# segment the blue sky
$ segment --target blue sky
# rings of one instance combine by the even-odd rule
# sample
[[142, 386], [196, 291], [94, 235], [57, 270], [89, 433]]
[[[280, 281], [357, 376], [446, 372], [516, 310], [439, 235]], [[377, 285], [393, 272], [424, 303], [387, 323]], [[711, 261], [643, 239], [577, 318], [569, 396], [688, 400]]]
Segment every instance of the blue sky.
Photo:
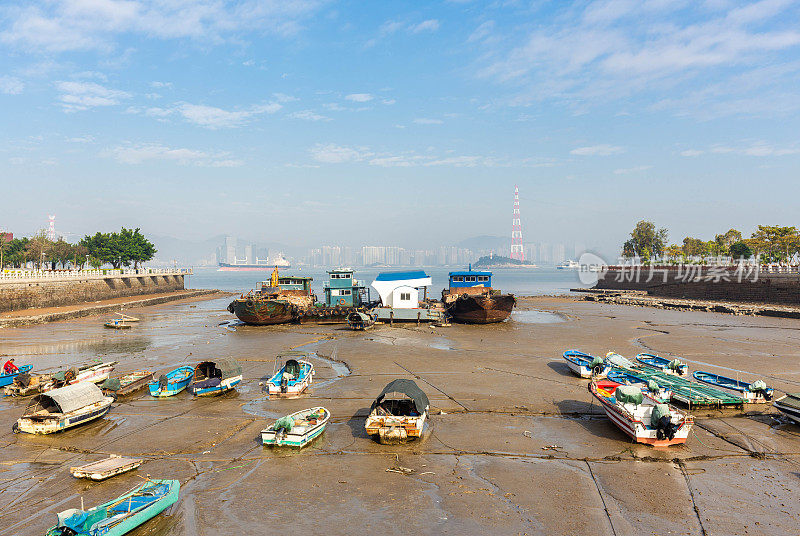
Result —
[[325, 243], [433, 246], [480, 234], [509, 235], [514, 183], [520, 186], [526, 241], [582, 242], [613, 252], [638, 219], [649, 218], [670, 229], [673, 241], [690, 234], [708, 238], [733, 226], [749, 233], [757, 223], [798, 225], [797, 179], [800, 168], [800, 7], [796, 1], [650, 0], [503, 2], [411, 2], [66, 0], [62, 2], [4, 2], [0, 8], [0, 127], [1, 226], [25, 235], [47, 225], [47, 214], [56, 214], [58, 227], [75, 235], [122, 226], [140, 226], [147, 232], [194, 239], [227, 232], [256, 240], [313, 245]]

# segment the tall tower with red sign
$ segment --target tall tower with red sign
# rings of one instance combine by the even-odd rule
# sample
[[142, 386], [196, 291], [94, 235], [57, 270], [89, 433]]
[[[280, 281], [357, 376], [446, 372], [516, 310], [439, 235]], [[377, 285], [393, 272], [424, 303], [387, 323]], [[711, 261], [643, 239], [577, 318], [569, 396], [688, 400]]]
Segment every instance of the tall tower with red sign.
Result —
[[515, 184], [512, 226], [510, 257], [521, 261], [525, 261], [523, 242], [519, 200], [519, 189]]

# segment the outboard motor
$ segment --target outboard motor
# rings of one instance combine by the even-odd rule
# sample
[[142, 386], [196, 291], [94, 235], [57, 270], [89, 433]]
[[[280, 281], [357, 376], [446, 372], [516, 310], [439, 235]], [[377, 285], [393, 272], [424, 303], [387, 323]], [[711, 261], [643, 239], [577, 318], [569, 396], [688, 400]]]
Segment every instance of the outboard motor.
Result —
[[159, 390], [162, 391], [166, 390], [168, 386], [168, 380], [167, 375], [162, 374], [159, 378], [158, 382], [159, 386]]
[[287, 393], [288, 387], [288, 379], [285, 375], [281, 377], [280, 388], [281, 393]]
[[676, 431], [674, 426], [671, 420], [670, 416], [666, 415], [660, 418], [657, 424], [656, 437], [660, 440], [667, 439], [671, 440], [674, 439]]

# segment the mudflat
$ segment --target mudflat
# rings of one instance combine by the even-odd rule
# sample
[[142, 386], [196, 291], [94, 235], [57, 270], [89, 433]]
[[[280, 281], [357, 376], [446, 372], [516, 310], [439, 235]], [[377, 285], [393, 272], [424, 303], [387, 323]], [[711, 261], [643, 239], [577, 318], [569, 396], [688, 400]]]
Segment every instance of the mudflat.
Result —
[[[770, 405], [748, 405], [742, 410], [692, 410], [697, 423], [686, 445], [661, 449], [635, 444], [608, 420], [587, 389], [587, 381], [571, 375], [560, 355], [570, 347], [601, 355], [613, 350], [631, 358], [642, 350], [682, 358], [690, 367], [750, 379], [762, 378], [778, 391], [800, 392], [800, 320], [663, 310], [545, 297], [522, 299], [509, 322], [482, 326], [378, 326], [366, 332], [352, 332], [339, 325], [304, 325], [226, 328], [228, 298], [179, 302], [125, 311], [142, 321], [129, 331], [103, 330], [101, 316], [25, 327], [0, 329], [0, 354], [16, 357], [17, 364], [33, 363], [35, 372], [100, 359], [120, 361], [115, 373], [145, 368], [161, 371], [207, 359], [233, 357], [243, 366], [244, 379], [235, 392], [216, 398], [193, 398], [187, 391], [169, 399], [153, 399], [144, 391], [118, 402], [104, 419], [51, 436], [13, 435], [11, 428], [27, 401], [5, 398], [0, 404], [0, 534], [43, 534], [61, 510], [104, 502], [143, 482], [145, 477], [181, 480], [179, 503], [130, 534], [151, 535], [273, 534], [286, 529], [299, 534], [726, 534], [798, 534], [800, 519], [800, 427], [783, 421]], [[396, 378], [413, 378], [429, 397], [432, 408], [423, 439], [400, 446], [383, 446], [366, 436], [363, 426], [370, 404], [386, 383]], [[259, 431], [275, 418], [319, 404], [333, 413], [325, 433], [300, 452], [261, 446]], [[272, 374], [276, 354], [291, 348], [307, 350], [318, 374], [308, 393], [296, 399], [268, 400], [259, 384]], [[111, 453], [146, 459], [139, 469], [99, 483], [72, 478], [69, 467], [105, 458]]]

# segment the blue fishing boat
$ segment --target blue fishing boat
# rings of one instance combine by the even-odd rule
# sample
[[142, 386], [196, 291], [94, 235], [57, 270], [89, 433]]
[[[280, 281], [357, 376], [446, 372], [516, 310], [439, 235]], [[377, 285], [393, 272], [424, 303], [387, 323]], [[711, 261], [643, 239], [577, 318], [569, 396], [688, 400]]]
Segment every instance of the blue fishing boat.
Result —
[[591, 355], [578, 350], [569, 350], [564, 352], [563, 356], [569, 367], [574, 373], [582, 378], [590, 378], [594, 375], [598, 377], [604, 377], [609, 368], [604, 362], [602, 358]]
[[234, 359], [220, 359], [215, 361], [207, 361], [199, 363], [194, 369], [193, 378], [189, 385], [189, 389], [194, 396], [213, 396], [218, 395], [233, 389], [236, 385], [242, 381], [242, 370], [240, 365]]
[[33, 369], [31, 364], [19, 367], [18, 371], [8, 374], [4, 373], [0, 375], [0, 387], [11, 385], [14, 379], [20, 374], [28, 373]]
[[607, 371], [606, 377], [610, 380], [625, 385], [635, 385], [639, 387], [651, 397], [663, 403], [668, 403], [672, 395], [672, 391], [665, 387], [660, 386], [655, 380], [649, 379], [646, 380], [619, 368], [612, 368]]
[[644, 364], [663, 371], [670, 374], [675, 374], [681, 376], [686, 376], [688, 373], [688, 366], [677, 359], [670, 360], [654, 354], [645, 353], [641, 353], [636, 356], [637, 361]]
[[763, 380], [757, 380], [751, 383], [746, 382], [716, 374], [702, 371], [693, 371], [693, 377], [702, 382], [719, 387], [735, 391], [740, 392], [743, 400], [750, 403], [764, 403], [772, 399], [774, 392], [772, 388], [767, 387]]
[[156, 397], [167, 397], [176, 395], [185, 389], [191, 381], [194, 373], [194, 367], [190, 366], [183, 366], [173, 370], [166, 374], [162, 375], [155, 381], [150, 382], [148, 385], [151, 396]]
[[[285, 363], [266, 383], [266, 389], [269, 395], [283, 396], [297, 395], [305, 391], [312, 382], [315, 371], [312, 363], [307, 361], [290, 358]], [[277, 359], [281, 358], [280, 354], [276, 359], [276, 367], [277, 365]]]
[[73, 508], [57, 513], [58, 524], [47, 531], [47, 536], [120, 536], [134, 529], [162, 512], [177, 501], [181, 483], [177, 480], [149, 480], [131, 491], [113, 500], [87, 510]]

